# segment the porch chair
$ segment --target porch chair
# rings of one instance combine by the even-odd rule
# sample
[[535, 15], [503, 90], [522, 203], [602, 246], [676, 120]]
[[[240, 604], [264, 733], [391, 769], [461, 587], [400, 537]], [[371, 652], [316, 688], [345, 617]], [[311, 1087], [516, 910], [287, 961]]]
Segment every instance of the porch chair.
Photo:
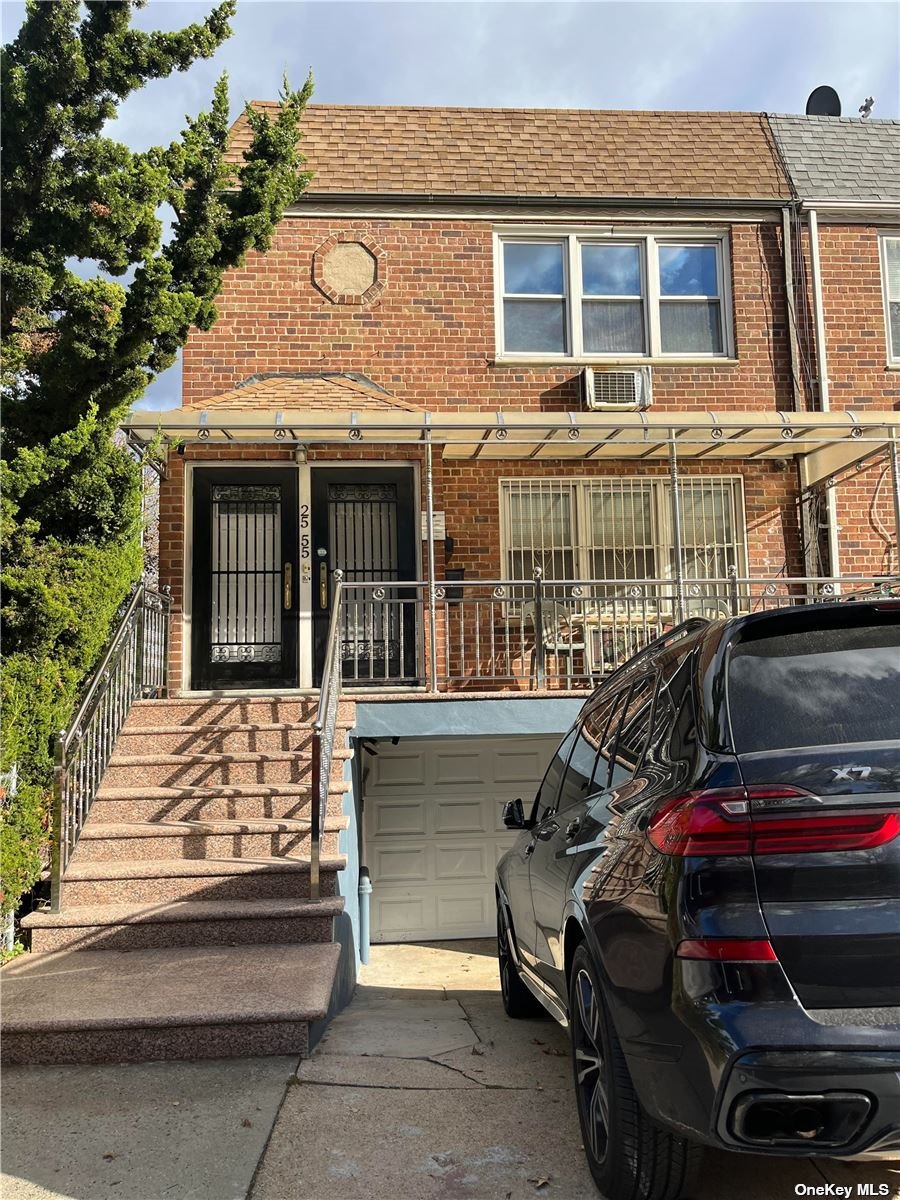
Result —
[[[575, 652], [587, 653], [585, 639], [584, 625], [563, 603], [546, 599], [542, 604], [542, 628], [540, 634], [544, 649], [545, 663], [548, 655], [553, 655], [557, 661], [557, 669], [560, 659], [569, 656], [567, 679], [571, 681]], [[531, 628], [534, 632], [534, 641], [530, 661], [530, 689], [535, 688], [538, 635], [536, 624], [536, 603], [528, 600], [521, 605], [521, 617], [523, 628]], [[585, 661], [585, 671], [590, 675], [590, 665]]]

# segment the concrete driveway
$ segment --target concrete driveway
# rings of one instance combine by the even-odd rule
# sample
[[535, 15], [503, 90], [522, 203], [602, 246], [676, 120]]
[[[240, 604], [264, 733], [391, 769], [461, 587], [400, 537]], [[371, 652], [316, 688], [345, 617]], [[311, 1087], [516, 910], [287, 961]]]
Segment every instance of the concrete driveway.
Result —
[[[296, 1085], [289, 1087], [251, 1189], [252, 1200], [516, 1200], [557, 1197], [561, 1200], [597, 1200], [598, 1195], [585, 1166], [571, 1083], [567, 1035], [551, 1019], [515, 1023], [504, 1016], [500, 1000], [492, 941], [375, 947], [353, 1003], [332, 1025], [313, 1057], [299, 1066]], [[856, 1185], [870, 1184], [869, 1195], [900, 1196], [900, 1164], [844, 1165], [831, 1161], [779, 1160], [710, 1153], [695, 1200], [785, 1200], [798, 1195], [828, 1195], [827, 1184], [852, 1187], [848, 1195], [863, 1195]]]

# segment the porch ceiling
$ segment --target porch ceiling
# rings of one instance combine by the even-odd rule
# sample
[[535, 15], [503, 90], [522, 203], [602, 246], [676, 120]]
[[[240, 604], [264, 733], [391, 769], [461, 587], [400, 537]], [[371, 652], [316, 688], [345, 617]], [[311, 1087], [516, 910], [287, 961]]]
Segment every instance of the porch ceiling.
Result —
[[145, 443], [160, 435], [171, 443], [229, 443], [324, 444], [433, 443], [448, 459], [539, 460], [665, 459], [674, 441], [680, 459], [799, 459], [804, 486], [814, 485], [900, 439], [900, 412], [874, 410], [815, 412], [765, 413], [746, 411], [708, 412], [479, 412], [441, 413], [387, 408], [275, 409], [254, 405], [222, 407], [214, 404], [157, 412], [133, 411], [122, 425], [133, 442]]

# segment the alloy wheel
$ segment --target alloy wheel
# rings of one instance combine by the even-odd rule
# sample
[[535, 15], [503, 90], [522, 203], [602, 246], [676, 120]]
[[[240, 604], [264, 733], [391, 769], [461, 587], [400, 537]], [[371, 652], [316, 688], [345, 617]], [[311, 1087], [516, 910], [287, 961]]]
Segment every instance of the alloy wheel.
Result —
[[603, 1050], [601, 1027], [602, 1016], [593, 981], [586, 970], [579, 969], [575, 978], [575, 1002], [573, 1040], [577, 1097], [589, 1143], [590, 1152], [598, 1164], [605, 1160], [609, 1143], [609, 1096], [607, 1066]]

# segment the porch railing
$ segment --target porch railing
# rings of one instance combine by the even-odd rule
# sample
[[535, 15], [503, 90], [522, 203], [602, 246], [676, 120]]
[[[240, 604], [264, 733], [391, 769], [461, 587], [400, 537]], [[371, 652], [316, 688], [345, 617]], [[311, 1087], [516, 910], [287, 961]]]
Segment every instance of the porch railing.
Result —
[[170, 599], [167, 593], [153, 591], [140, 584], [130, 599], [100, 663], [89, 682], [82, 701], [68, 728], [59, 733], [56, 743], [51, 879], [51, 907], [54, 912], [60, 911], [65, 873], [119, 734], [135, 698], [166, 695]]
[[310, 898], [317, 901], [320, 896], [321, 834], [326, 817], [342, 677], [341, 642], [340, 635], [344, 585], [341, 570], [334, 571], [333, 600], [322, 675], [318, 708], [312, 734], [310, 834]]
[[512, 686], [522, 688], [583, 688], [615, 669], [645, 645], [681, 621], [693, 617], [720, 618], [772, 608], [848, 599], [859, 593], [900, 594], [900, 579], [862, 577], [741, 577], [734, 573], [721, 578], [546, 580], [537, 572], [532, 580], [440, 581], [432, 591], [426, 581], [343, 583], [333, 614], [328, 652], [335, 652], [328, 668], [346, 688], [373, 685], [426, 686], [432, 690]]

